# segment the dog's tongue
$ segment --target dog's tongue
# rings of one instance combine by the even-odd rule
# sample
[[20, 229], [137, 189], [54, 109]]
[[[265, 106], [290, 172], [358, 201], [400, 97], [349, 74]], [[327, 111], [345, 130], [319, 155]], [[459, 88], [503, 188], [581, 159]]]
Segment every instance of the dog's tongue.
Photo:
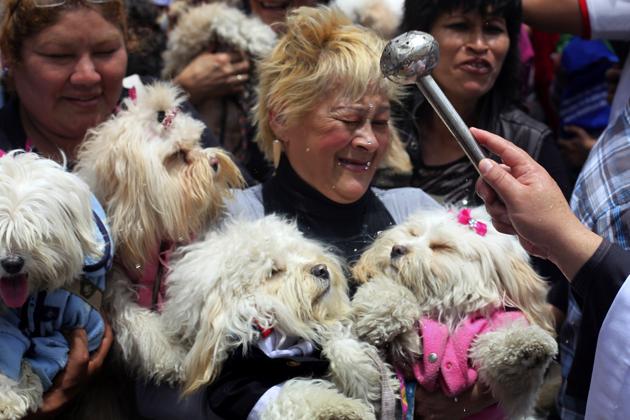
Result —
[[28, 295], [28, 287], [27, 274], [17, 275], [18, 276], [4, 277], [0, 278], [0, 296], [8, 307], [13, 308], [19, 308], [26, 302]]

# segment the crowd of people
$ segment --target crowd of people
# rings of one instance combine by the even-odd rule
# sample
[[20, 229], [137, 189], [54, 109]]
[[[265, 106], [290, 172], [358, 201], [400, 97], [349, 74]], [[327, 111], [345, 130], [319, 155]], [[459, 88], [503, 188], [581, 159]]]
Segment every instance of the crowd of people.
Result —
[[[562, 383], [547, 418], [622, 418], [630, 414], [625, 375], [630, 369], [630, 347], [622, 332], [630, 313], [627, 280], [630, 269], [630, 58], [619, 72], [629, 35], [630, 3], [599, 0], [405, 0], [393, 14], [382, 13], [381, 19], [399, 16], [398, 32], [418, 30], [431, 34], [440, 45], [440, 59], [432, 75], [489, 156], [476, 168], [416, 87], [404, 88], [382, 77], [379, 62], [386, 39], [342, 13], [331, 0], [229, 0], [212, 9], [194, 0], [2, 0], [0, 38], [4, 106], [0, 110], [0, 154], [20, 148], [66, 164], [71, 171], [86, 132], [114, 115], [120, 103], [139, 84], [162, 78], [170, 80], [188, 94], [187, 110], [207, 124], [203, 145], [221, 147], [232, 153], [249, 187], [235, 192], [226, 212], [233, 217], [257, 219], [273, 212], [295, 220], [303, 234], [336, 248], [350, 266], [379, 233], [420, 209], [485, 205], [497, 231], [516, 235], [550, 285], [549, 301], [556, 315]], [[131, 404], [138, 418], [255, 418], [275, 386], [296, 373], [292, 370], [268, 376], [274, 364], [262, 357], [256, 371], [225, 370], [214, 383], [183, 399], [175, 387], [137, 382]], [[88, 382], [97, 381], [115, 336], [108, 326], [100, 349], [89, 355], [84, 331], [71, 332], [68, 365], [55, 379], [34, 419], [67, 414]], [[436, 393], [416, 392], [415, 418], [456, 418], [472, 415], [497, 401], [482, 385], [476, 385], [460, 396], [458, 405]], [[539, 46], [540, 30], [598, 39], [600, 56], [567, 80], [567, 66], [577, 66], [559, 44]], [[527, 75], [524, 66], [551, 61], [554, 82], [540, 88], [544, 74]], [[319, 362], [310, 357], [301, 362], [300, 375], [318, 375]], [[581, 97], [579, 118], [567, 118], [572, 101], [559, 99]], [[225, 22], [236, 22], [256, 34], [236, 35]], [[523, 42], [542, 57], [524, 59]], [[189, 30], [194, 19], [199, 35], [193, 42]], [[536, 64], [532, 71], [545, 72], [545, 65]], [[366, 9], [380, 2], [364, 1]], [[361, 22], [378, 28], [382, 22]]]

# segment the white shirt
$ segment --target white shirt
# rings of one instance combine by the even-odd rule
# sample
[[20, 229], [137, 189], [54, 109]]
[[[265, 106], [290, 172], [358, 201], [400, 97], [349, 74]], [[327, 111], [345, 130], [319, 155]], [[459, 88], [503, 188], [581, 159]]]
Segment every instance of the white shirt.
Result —
[[628, 277], [615, 298], [607, 314], [599, 334], [590, 388], [586, 410], [586, 419], [617, 420], [627, 420], [630, 414], [630, 335], [627, 328], [630, 324], [630, 277]]

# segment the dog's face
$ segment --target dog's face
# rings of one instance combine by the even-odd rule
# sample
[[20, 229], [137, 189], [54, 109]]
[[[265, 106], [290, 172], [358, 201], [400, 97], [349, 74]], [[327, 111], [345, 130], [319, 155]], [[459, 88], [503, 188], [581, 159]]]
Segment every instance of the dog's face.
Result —
[[11, 153], [0, 158], [0, 299], [7, 307], [21, 307], [30, 293], [38, 290], [59, 288], [70, 283], [81, 274], [84, 259], [87, 255], [98, 256], [101, 252], [92, 235], [92, 218], [89, 189], [78, 177], [67, 172], [55, 162], [41, 158], [32, 153]]
[[200, 140], [204, 127], [202, 123], [180, 110], [183, 99], [180, 92], [171, 85], [160, 83], [139, 89], [136, 101], [126, 100], [124, 109], [112, 118], [89, 132], [79, 152], [78, 174], [86, 180], [106, 209], [114, 235], [124, 253], [135, 261], [142, 260], [150, 248], [158, 246], [155, 241], [186, 241], [191, 234], [200, 230], [220, 213], [224, 197], [231, 186], [241, 186], [242, 179], [238, 169], [226, 153], [218, 149], [202, 149]]
[[492, 226], [489, 220], [485, 220], [482, 209], [475, 209], [472, 215], [473, 222], [486, 224], [487, 233], [483, 234], [469, 224], [458, 221], [458, 213], [444, 210], [417, 213], [404, 223], [384, 232], [362, 256], [354, 268], [354, 275], [360, 281], [366, 281], [378, 274], [384, 274], [410, 289], [418, 299], [422, 308], [437, 317], [456, 322], [466, 315], [476, 311], [490, 310], [497, 307], [512, 306], [527, 312], [527, 307], [544, 305], [545, 284], [529, 266], [527, 254], [514, 237], [498, 233]]
[[188, 341], [192, 347], [187, 358], [187, 379], [192, 387], [208, 382], [217, 374], [228, 353], [240, 346], [247, 348], [261, 337], [260, 327], [277, 329], [288, 335], [317, 341], [323, 329], [346, 316], [349, 310], [346, 279], [338, 259], [317, 242], [304, 238], [295, 225], [286, 222], [275, 216], [269, 216], [256, 221], [233, 223], [223, 230], [209, 234], [205, 240], [182, 249], [181, 258], [174, 263], [168, 277], [167, 300], [163, 314], [177, 330], [183, 341]]

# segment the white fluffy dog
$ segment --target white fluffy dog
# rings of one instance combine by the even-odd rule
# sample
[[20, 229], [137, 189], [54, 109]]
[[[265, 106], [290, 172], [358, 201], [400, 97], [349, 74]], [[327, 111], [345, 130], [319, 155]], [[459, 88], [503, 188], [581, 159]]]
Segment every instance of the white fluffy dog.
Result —
[[[274, 215], [254, 221], [230, 222], [223, 228], [208, 235], [204, 240], [181, 249], [168, 277], [167, 299], [162, 313], [163, 331], [185, 348], [182, 369], [178, 369], [185, 393], [189, 393], [216, 380], [221, 375], [224, 364], [237, 353], [244, 357], [255, 347], [271, 357], [309, 356], [317, 347], [330, 362], [328, 379], [296, 379], [285, 382], [277, 399], [264, 410], [263, 419], [318, 418], [371, 419], [380, 407], [383, 392], [392, 407], [396, 383], [390, 371], [380, 360], [377, 349], [354, 339], [346, 322], [350, 307], [347, 295], [347, 283], [338, 259], [317, 242], [303, 237], [294, 224], [286, 222]], [[156, 371], [154, 377], [163, 375]]]
[[528, 256], [514, 237], [498, 233], [488, 222], [482, 222], [483, 210], [462, 209], [459, 213], [445, 210], [415, 213], [408, 221], [382, 233], [354, 266], [354, 276], [363, 283], [353, 299], [353, 313], [357, 334], [385, 351], [399, 371], [399, 377], [413, 378], [430, 391], [440, 387], [445, 394], [454, 397], [474, 384], [477, 379], [489, 387], [507, 418], [519, 418], [528, 414], [534, 404], [547, 367], [557, 350], [549, 310], [545, 300], [547, 288], [543, 280], [537, 276], [528, 263]]
[[[168, 256], [176, 246], [190, 242], [197, 232], [203, 232], [222, 212], [223, 201], [231, 186], [241, 186], [242, 180], [239, 170], [226, 153], [219, 149], [202, 149], [200, 140], [205, 125], [180, 110], [184, 98], [179, 90], [170, 84], [158, 83], [138, 88], [136, 98], [127, 99], [119, 113], [89, 132], [78, 153], [77, 173], [89, 184], [106, 209], [117, 246], [117, 252], [106, 304], [124, 361], [136, 368], [145, 366], [143, 359], [157, 360], [152, 354], [164, 338], [162, 334], [150, 335], [160, 327], [154, 310], [160, 308], [164, 295], [164, 283], [162, 278], [168, 267]], [[171, 366], [173, 361], [165, 353], [160, 365]]]
[[104, 214], [85, 183], [56, 163], [32, 153], [16, 151], [0, 158], [0, 419], [17, 419], [38, 408], [42, 401], [42, 393], [49, 388], [56, 374], [66, 365], [69, 346], [61, 331], [84, 327], [88, 337], [88, 348], [91, 352], [99, 347], [104, 331], [104, 323], [98, 311], [98, 302], [105, 286], [105, 272], [111, 264], [112, 251], [108, 233], [103, 223]]

